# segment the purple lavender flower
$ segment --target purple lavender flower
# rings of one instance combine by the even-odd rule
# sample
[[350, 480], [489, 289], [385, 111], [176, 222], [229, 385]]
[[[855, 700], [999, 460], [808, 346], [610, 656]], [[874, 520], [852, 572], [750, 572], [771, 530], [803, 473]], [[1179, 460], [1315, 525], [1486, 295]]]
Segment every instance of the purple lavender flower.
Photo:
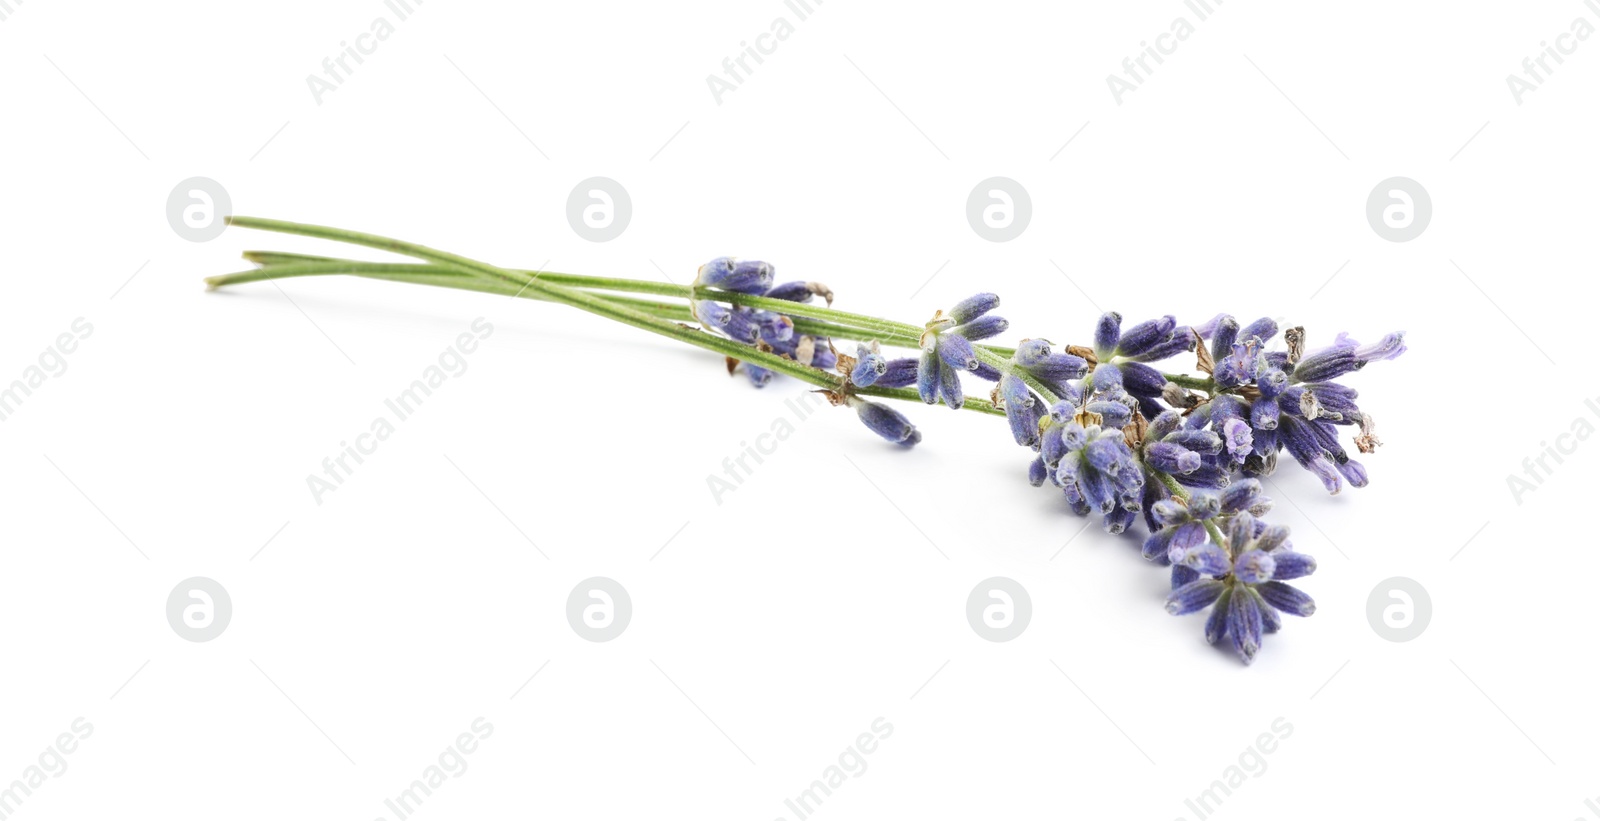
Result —
[[1073, 420], [1062, 424], [1055, 422], [1057, 414], [1053, 412], [1041, 446], [1041, 460], [1055, 458], [1055, 463], [1044, 462], [1075, 512], [1081, 515], [1094, 511], [1103, 515], [1103, 523], [1109, 532], [1122, 532], [1143, 508], [1144, 471], [1127, 444], [1122, 431], [1094, 425], [1086, 427]]
[[980, 293], [957, 303], [948, 314], [939, 311], [926, 326], [922, 336], [916, 383], [919, 395], [928, 405], [941, 401], [953, 409], [960, 408], [965, 400], [959, 376], [962, 372], [974, 373], [985, 378], [998, 378], [998, 373], [992, 369], [984, 369], [971, 344], [974, 339], [988, 338], [1004, 331], [1009, 325], [1002, 319], [986, 315], [1000, 304], [998, 296], [987, 293]]
[[1312, 574], [1317, 567], [1313, 558], [1290, 549], [1287, 528], [1266, 526], [1244, 508], [1227, 517], [1223, 547], [1208, 541], [1185, 550], [1182, 561], [1173, 563], [1172, 592], [1167, 599], [1166, 610], [1177, 616], [1213, 607], [1205, 628], [1207, 641], [1214, 644], [1229, 637], [1235, 652], [1246, 664], [1252, 663], [1261, 646], [1263, 634], [1275, 632], [1281, 627], [1280, 613], [1305, 617], [1316, 612], [1312, 598], [1286, 582]]
[[[774, 352], [820, 370], [832, 370], [838, 362], [828, 339], [796, 334], [793, 319], [781, 313], [740, 306], [726, 306], [710, 300], [691, 300], [691, 312], [703, 325], [741, 343], [753, 346], [765, 345]], [[694, 287], [708, 287], [805, 304], [819, 294], [831, 299], [832, 291], [820, 283], [798, 281], [772, 285], [774, 268], [765, 262], [741, 261], [723, 257], [708, 262], [699, 269]], [[746, 363], [745, 371], [753, 387], [764, 387], [771, 381], [773, 371]]]
[[922, 437], [920, 433], [903, 414], [885, 405], [852, 397], [850, 403], [856, 410], [861, 421], [872, 431], [888, 441], [908, 448], [920, 443]]
[[753, 261], [740, 261], [730, 257], [719, 257], [701, 266], [698, 271], [693, 286], [715, 288], [721, 290], [752, 294], [764, 294], [773, 286], [774, 268], [765, 262]]

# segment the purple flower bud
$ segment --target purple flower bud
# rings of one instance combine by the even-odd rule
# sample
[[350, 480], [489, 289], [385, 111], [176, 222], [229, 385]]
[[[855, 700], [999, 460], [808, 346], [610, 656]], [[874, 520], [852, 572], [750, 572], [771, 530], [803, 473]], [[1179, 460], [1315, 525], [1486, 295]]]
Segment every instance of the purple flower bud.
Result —
[[1211, 542], [1207, 542], [1187, 549], [1176, 555], [1169, 555], [1174, 564], [1182, 564], [1192, 568], [1203, 575], [1220, 577], [1228, 573], [1230, 568], [1228, 557], [1222, 548]]
[[1254, 337], [1260, 340], [1264, 343], [1269, 341], [1277, 334], [1279, 329], [1277, 323], [1270, 318], [1264, 317], [1251, 323], [1240, 330], [1237, 337], [1241, 340], [1245, 340]]
[[1255, 429], [1273, 430], [1278, 427], [1280, 411], [1277, 400], [1262, 396], [1254, 401], [1251, 406], [1251, 424]]
[[1140, 398], [1160, 397], [1167, 384], [1166, 378], [1155, 368], [1136, 362], [1124, 362], [1116, 366], [1121, 373], [1124, 389], [1129, 393]]
[[1344, 462], [1336, 465], [1340, 473], [1351, 486], [1358, 488], [1367, 486], [1369, 479], [1364, 465], [1353, 459], [1348, 459]]
[[1272, 367], [1270, 367], [1258, 376], [1256, 385], [1264, 398], [1276, 398], [1288, 387], [1288, 376], [1283, 371]]
[[[1159, 438], [1165, 441], [1180, 445], [1188, 449], [1204, 455], [1214, 455], [1219, 453], [1223, 446], [1223, 441], [1216, 433], [1206, 430], [1178, 430]], [[1158, 438], [1152, 436], [1148, 429], [1146, 438]]]
[[1017, 345], [1013, 359], [1016, 363], [1025, 367], [1031, 367], [1037, 364], [1044, 358], [1050, 355], [1051, 351], [1050, 345], [1046, 340], [1030, 338], [1023, 340]]
[[1254, 435], [1251, 426], [1240, 419], [1227, 419], [1222, 426], [1224, 445], [1234, 462], [1241, 463], [1251, 452], [1254, 440]]
[[1088, 362], [1081, 357], [1064, 353], [1048, 354], [1032, 359], [1031, 363], [1025, 363], [1020, 360], [1020, 348], [1018, 364], [1035, 377], [1047, 383], [1058, 384], [1074, 379], [1082, 378], [1088, 371]]
[[[1268, 606], [1259, 606], [1266, 602], [1258, 602], [1258, 608], [1262, 616], [1264, 634], [1272, 634], [1278, 632], [1282, 626], [1282, 621], [1274, 607]], [[1259, 593], [1257, 590], [1256, 594], [1259, 599]]]
[[1330, 496], [1338, 494], [1342, 488], [1342, 477], [1332, 459], [1324, 455], [1312, 460], [1305, 466], [1321, 479]]
[[1374, 361], [1391, 360], [1404, 353], [1407, 348], [1404, 344], [1404, 332], [1395, 332], [1386, 335], [1376, 343], [1356, 348], [1354, 352], [1356, 358], [1364, 363]]
[[1123, 317], [1117, 312], [1105, 312], [1098, 320], [1095, 331], [1093, 348], [1098, 359], [1102, 362], [1109, 362], [1113, 355], [1120, 337], [1120, 325]]
[[1122, 332], [1115, 346], [1117, 355], [1135, 357], [1147, 352], [1159, 344], [1171, 338], [1176, 327], [1176, 320], [1174, 316], [1168, 315], [1158, 319], [1150, 320], [1138, 324]]
[[[1286, 549], [1271, 551], [1276, 563], [1273, 579], [1277, 581], [1287, 581], [1311, 575], [1315, 572], [1317, 565], [1315, 560], [1312, 556]], [[1264, 536], [1262, 542], [1267, 540]]]
[[964, 395], [962, 385], [956, 371], [950, 365], [941, 363], [939, 367], [940, 378], [939, 392], [945, 403], [950, 409], [958, 409], [964, 404]]
[[990, 293], [980, 293], [957, 302], [946, 314], [957, 325], [968, 323], [998, 307], [1000, 301], [997, 295]]
[[879, 387], [888, 388], [896, 388], [905, 387], [916, 383], [918, 378], [918, 359], [914, 357], [908, 357], [888, 360], [886, 368], [877, 378], [874, 384]]
[[753, 386], [757, 388], [764, 388], [771, 380], [774, 374], [768, 369], [746, 363], [745, 370], [747, 377]]
[[726, 256], [712, 260], [701, 267], [696, 281], [697, 285], [731, 291], [754, 294], [765, 294], [773, 284], [773, 268], [766, 263], [757, 261], [736, 261]]
[[1336, 383], [1320, 382], [1304, 385], [1304, 391], [1314, 396], [1325, 413], [1337, 414], [1343, 423], [1353, 423], [1359, 420], [1361, 412], [1355, 401], [1358, 394], [1356, 390]]
[[1208, 643], [1214, 645], [1220, 642], [1227, 633], [1228, 617], [1231, 611], [1231, 601], [1233, 594], [1233, 590], [1229, 588], [1223, 591], [1216, 602], [1207, 619], [1204, 630], [1204, 634]]
[[793, 337], [794, 331], [794, 323], [788, 316], [767, 312], [761, 312], [757, 318], [761, 338], [771, 343], [783, 342]]
[[1280, 611], [1294, 615], [1304, 617], [1314, 614], [1316, 608], [1313, 599], [1305, 593], [1290, 585], [1277, 581], [1270, 581], [1260, 585], [1256, 589], [1263, 600], [1272, 607]]
[[1096, 392], [1112, 392], [1121, 390], [1123, 386], [1121, 370], [1117, 366], [1108, 364], [1102, 364], [1089, 373], [1085, 386]]
[[1009, 322], [1004, 318], [997, 316], [983, 316], [951, 329], [950, 333], [957, 334], [971, 341], [977, 341], [991, 338], [1006, 332], [1009, 328]]
[[1035, 458], [1029, 465], [1029, 483], [1035, 487], [1040, 487], [1046, 481], [1049, 471], [1047, 466], [1040, 458]]
[[1236, 578], [1247, 584], [1258, 584], [1272, 580], [1275, 569], [1275, 562], [1272, 556], [1264, 551], [1256, 549], [1246, 551], [1235, 560], [1233, 572]]
[[808, 303], [815, 293], [812, 289], [810, 283], [799, 281], [793, 281], [773, 286], [764, 296], [770, 298], [801, 303]]
[[1183, 417], [1181, 411], [1169, 409], [1150, 419], [1147, 429], [1147, 438], [1154, 440], [1160, 440], [1179, 430], [1183, 422]]
[[1211, 336], [1211, 352], [1214, 361], [1219, 364], [1232, 353], [1238, 336], [1239, 324], [1232, 316], [1222, 316], [1217, 322], [1216, 326]]
[[859, 387], [870, 387], [886, 374], [889, 368], [889, 361], [880, 354], [861, 346], [858, 347], [857, 364], [852, 370], [850, 377], [851, 383]]
[[920, 438], [915, 428], [904, 415], [886, 405], [858, 399], [852, 401], [862, 422], [871, 430], [889, 442], [908, 447], [913, 446]]
[[1106, 532], [1114, 535], [1122, 533], [1138, 519], [1138, 505], [1136, 501], [1131, 505], [1126, 503], [1109, 513], [1105, 514], [1103, 521], [1103, 527]]
[[1147, 463], [1156, 469], [1171, 474], [1183, 474], [1192, 472], [1202, 465], [1201, 455], [1174, 443], [1162, 441], [1145, 444], [1144, 452]]
[[731, 338], [741, 342], [753, 343], [761, 338], [761, 327], [747, 310], [732, 310], [728, 323], [722, 328], [723, 332]]
[[1223, 513], [1230, 515], [1243, 511], [1247, 511], [1262, 500], [1263, 491], [1260, 482], [1254, 479], [1240, 479], [1231, 484], [1220, 493], [1220, 506]]
[[961, 370], [972, 371], [977, 369], [979, 363], [971, 344], [966, 338], [954, 333], [939, 333], [937, 337], [937, 353], [942, 362], [951, 367]]
[[719, 330], [725, 328], [731, 320], [732, 314], [728, 308], [717, 303], [706, 301], [693, 301], [691, 305], [691, 309], [696, 318], [706, 326]]
[[1191, 352], [1195, 350], [1195, 339], [1192, 330], [1187, 326], [1178, 326], [1169, 338], [1159, 343], [1143, 353], [1129, 358], [1139, 362], [1158, 362], [1186, 352]]
[[941, 366], [937, 353], [933, 351], [922, 351], [917, 372], [917, 389], [921, 400], [930, 405], [936, 403], [939, 399], [941, 375]]
[[1259, 600], [1250, 587], [1235, 587], [1229, 608], [1227, 630], [1231, 638], [1236, 653], [1245, 664], [1251, 664], [1260, 648], [1263, 622]]
[[1200, 610], [1216, 602], [1226, 588], [1223, 582], [1211, 579], [1201, 579], [1190, 583], [1172, 592], [1166, 600], [1165, 608], [1171, 615], [1186, 615]]
[[1000, 394], [1009, 424], [1015, 440], [1019, 445], [1030, 446], [1037, 442], [1039, 435], [1039, 418], [1038, 403], [1021, 378], [1011, 375], [1003, 375], [999, 382]]
[[1367, 363], [1356, 356], [1355, 350], [1351, 347], [1335, 346], [1308, 354], [1295, 366], [1292, 376], [1294, 382], [1325, 382], [1360, 369]]

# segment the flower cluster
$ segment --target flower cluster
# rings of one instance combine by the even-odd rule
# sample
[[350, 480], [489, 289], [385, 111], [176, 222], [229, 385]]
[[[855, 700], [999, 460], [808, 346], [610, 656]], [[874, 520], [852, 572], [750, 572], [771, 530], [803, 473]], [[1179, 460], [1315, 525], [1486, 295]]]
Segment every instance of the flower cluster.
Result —
[[[691, 311], [699, 322], [741, 343], [783, 355], [798, 362], [824, 371], [833, 369], [838, 362], [830, 340], [796, 333], [793, 318], [780, 313], [737, 306], [726, 306], [710, 300], [691, 300]], [[819, 283], [798, 281], [773, 285], [775, 269], [766, 262], [737, 260], [730, 257], [720, 257], [700, 266], [693, 289], [708, 288], [808, 304], [815, 295], [831, 299], [831, 292]], [[746, 363], [745, 371], [753, 386], [764, 387], [774, 375], [771, 370]]]
[[[852, 394], [855, 390], [909, 388], [925, 403], [961, 408], [971, 404], [963, 376], [996, 383], [988, 401], [1005, 412], [1013, 441], [1034, 451], [1027, 476], [1033, 486], [1054, 485], [1078, 515], [1098, 515], [1108, 533], [1123, 533], [1144, 519], [1143, 557], [1171, 569], [1172, 590], [1165, 607], [1176, 616], [1209, 610], [1203, 634], [1210, 643], [1227, 642], [1244, 663], [1253, 663], [1265, 635], [1278, 631], [1283, 613], [1309, 617], [1316, 607], [1309, 596], [1285, 582], [1313, 573], [1315, 560], [1292, 549], [1286, 528], [1262, 520], [1271, 507], [1257, 478], [1272, 475], [1284, 451], [1332, 492], [1368, 484], [1367, 469], [1340, 444], [1340, 427], [1353, 429], [1356, 450], [1371, 454], [1378, 444], [1371, 417], [1356, 404], [1357, 392], [1337, 381], [1372, 362], [1395, 358], [1405, 351], [1404, 334], [1393, 332], [1366, 346], [1341, 333], [1329, 347], [1304, 353], [1304, 331], [1264, 318], [1244, 324], [1225, 314], [1191, 327], [1168, 315], [1125, 326], [1114, 311], [1098, 318], [1090, 345], [1057, 347], [1043, 338], [1026, 338], [1010, 349], [984, 344], [1009, 329], [1007, 321], [995, 315], [999, 297], [983, 292], [936, 313], [915, 338], [917, 355], [891, 359], [875, 337], [859, 341], [853, 357], [839, 357], [840, 403], [854, 406], [865, 426], [892, 443], [911, 447], [923, 437], [902, 413]], [[742, 341], [782, 352], [793, 351], [793, 323], [784, 315], [711, 305], [695, 315]], [[797, 283], [773, 288], [767, 265], [717, 260], [701, 276], [713, 287], [805, 301], [812, 295]], [[1157, 365], [1188, 353], [1201, 375], [1168, 374]], [[910, 338], [902, 336], [893, 345], [910, 348]]]

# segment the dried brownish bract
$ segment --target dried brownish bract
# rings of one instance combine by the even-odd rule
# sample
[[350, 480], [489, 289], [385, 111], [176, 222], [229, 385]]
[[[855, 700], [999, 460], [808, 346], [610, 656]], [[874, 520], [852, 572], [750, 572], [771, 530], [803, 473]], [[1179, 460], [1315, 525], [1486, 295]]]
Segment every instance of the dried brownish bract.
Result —
[[1091, 369], [1098, 365], [1098, 361], [1092, 348], [1076, 345], [1070, 345], [1066, 347], [1066, 353], [1082, 358], [1088, 363]]
[[829, 401], [830, 405], [837, 407], [845, 405], [849, 402], [847, 393], [841, 390], [819, 389], [813, 392], [821, 394]]
[[1125, 441], [1131, 448], [1138, 448], [1143, 444], [1147, 431], [1148, 423], [1141, 412], [1135, 412], [1130, 422], [1123, 429]]
[[1299, 362], [1304, 352], [1305, 330], [1303, 326], [1295, 326], [1284, 331], [1284, 338], [1288, 348], [1287, 363], [1291, 367]]
[[1191, 328], [1191, 332], [1194, 337], [1197, 356], [1197, 369], [1209, 375], [1213, 373], [1215, 365], [1211, 352], [1198, 332]]
[[806, 287], [812, 294], [823, 297], [828, 307], [831, 307], [835, 297], [834, 292], [826, 285], [815, 281], [806, 283]]
[[733, 357], [725, 357], [726, 368], [729, 376], [733, 376], [735, 373], [738, 365], [740, 364], [740, 360]]
[[1354, 442], [1361, 453], [1371, 455], [1382, 443], [1375, 434], [1375, 422], [1370, 415], [1363, 413], [1360, 420], [1360, 433], [1354, 437]]
[[[841, 375], [847, 377], [853, 372], [858, 362], [855, 357], [839, 352], [835, 349], [836, 363], [836, 370]], [[833, 347], [830, 340], [830, 348]]]

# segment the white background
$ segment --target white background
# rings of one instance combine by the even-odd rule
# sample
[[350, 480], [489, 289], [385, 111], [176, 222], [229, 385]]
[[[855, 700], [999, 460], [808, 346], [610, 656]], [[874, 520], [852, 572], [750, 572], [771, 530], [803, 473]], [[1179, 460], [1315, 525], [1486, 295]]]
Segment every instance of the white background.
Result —
[[[254, 3], [15, 1], [0, 28], [0, 230], [5, 258], [0, 381], [16, 379], [78, 316], [95, 330], [0, 428], [5, 533], [0, 550], [0, 786], [19, 776], [80, 715], [94, 732], [16, 811], [18, 817], [393, 818], [384, 807], [481, 715], [495, 730], [418, 817], [774, 818], [881, 715], [895, 730], [816, 812], [826, 818], [1197, 818], [1187, 805], [1282, 716], [1294, 729], [1214, 817], [1578, 818], [1595, 795], [1592, 472], [1600, 445], [1585, 443], [1518, 505], [1505, 478], [1591, 410], [1598, 40], [1591, 37], [1518, 106], [1504, 79], [1591, 8], [1570, 0], [1510, 6], [1226, 3], [1118, 106], [1105, 79], [1188, 9], [1180, 3], [923, 5], [830, 1], [803, 23], [782, 2], [633, 4], [426, 3], [319, 106], [305, 80], [388, 9], [378, 1]], [[311, 279], [204, 293], [201, 277], [240, 269], [245, 248], [344, 249], [237, 230], [200, 245], [176, 236], [163, 212], [173, 186], [196, 174], [224, 184], [238, 213], [368, 229], [510, 265], [683, 282], [705, 258], [734, 253], [834, 286], [842, 308], [915, 321], [979, 289], [999, 292], [1016, 335], [1084, 342], [1100, 309], [1198, 322], [1221, 310], [1308, 326], [1313, 344], [1407, 329], [1410, 352], [1348, 378], [1381, 425], [1371, 487], [1333, 497], [1291, 464], [1268, 487], [1299, 548], [1319, 556], [1316, 617], [1290, 621], [1249, 669], [1202, 641], [1201, 619], [1164, 613], [1165, 573], [1068, 512], [1056, 492], [1027, 487], [1023, 452], [993, 417], [908, 406], [926, 441], [909, 453], [877, 441], [844, 410], [816, 413], [719, 506], [705, 484], [803, 390], [782, 378], [761, 392], [723, 374], [721, 359], [549, 304], [370, 281]], [[479, 316], [495, 331], [455, 377], [319, 507], [305, 483]], [[967, 226], [964, 201], [981, 178], [1014, 177], [1032, 194], [1033, 222], [1015, 242], [989, 243]], [[615, 242], [585, 242], [566, 224], [565, 199], [578, 180], [611, 176], [632, 194], [633, 222]], [[164, 619], [167, 593], [191, 575], [215, 578], [232, 594], [233, 622], [210, 643], [182, 641]], [[1378, 181], [1398, 174], [1427, 187], [1434, 217], [1418, 240], [1391, 244], [1368, 227], [1364, 203]], [[580, 640], [563, 615], [573, 585], [598, 574], [627, 586], [634, 621], [614, 642]], [[1008, 644], [976, 637], [963, 612], [974, 584], [1000, 574], [1031, 591], [1033, 623]], [[1367, 623], [1367, 596], [1391, 576], [1414, 578], [1432, 594], [1433, 620], [1418, 640], [1391, 644]], [[781, 15], [797, 30], [719, 106], [705, 80]]]

